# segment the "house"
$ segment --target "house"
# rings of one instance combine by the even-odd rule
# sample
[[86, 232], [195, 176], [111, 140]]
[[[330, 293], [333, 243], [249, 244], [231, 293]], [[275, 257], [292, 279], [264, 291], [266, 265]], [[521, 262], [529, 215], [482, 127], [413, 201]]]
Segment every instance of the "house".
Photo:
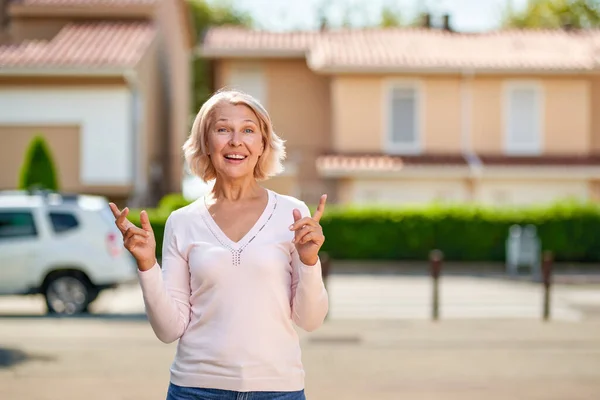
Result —
[[18, 173], [27, 146], [33, 136], [39, 133], [46, 138], [57, 165], [61, 190], [104, 195], [114, 200], [136, 205], [154, 203], [163, 193], [180, 191], [183, 172], [182, 145], [189, 133], [191, 56], [196, 41], [185, 0], [0, 0], [0, 185], [0, 189], [14, 189], [18, 183]]
[[300, 197], [314, 205], [321, 193], [328, 192], [332, 201], [343, 204], [421, 204], [431, 202], [468, 202], [496, 205], [524, 205], [565, 199], [599, 200], [600, 193], [600, 31], [500, 31], [467, 34], [432, 28], [404, 28], [312, 31], [308, 32], [269, 32], [231, 27], [216, 27], [206, 32], [197, 53], [211, 62], [215, 89], [226, 86], [240, 88], [258, 97], [270, 111], [276, 131], [286, 139], [289, 152], [286, 172], [267, 184], [274, 189]]

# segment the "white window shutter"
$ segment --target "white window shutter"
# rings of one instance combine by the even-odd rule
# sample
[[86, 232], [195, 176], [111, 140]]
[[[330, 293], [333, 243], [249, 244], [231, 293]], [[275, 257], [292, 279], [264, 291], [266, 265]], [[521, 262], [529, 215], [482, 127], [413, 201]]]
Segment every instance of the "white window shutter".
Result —
[[508, 94], [508, 100], [506, 142], [507, 151], [511, 153], [524, 154], [534, 154], [539, 152], [541, 147], [541, 128], [540, 124], [541, 118], [541, 102], [539, 90], [532, 86], [516, 86], [511, 88]]
[[266, 81], [264, 72], [262, 67], [257, 65], [245, 65], [237, 65], [233, 67], [230, 74], [228, 86], [233, 89], [238, 89], [253, 96], [266, 107], [267, 98], [266, 97]]
[[400, 145], [414, 145], [417, 139], [416, 124], [416, 94], [414, 88], [393, 88], [392, 93], [391, 105], [392, 143]]

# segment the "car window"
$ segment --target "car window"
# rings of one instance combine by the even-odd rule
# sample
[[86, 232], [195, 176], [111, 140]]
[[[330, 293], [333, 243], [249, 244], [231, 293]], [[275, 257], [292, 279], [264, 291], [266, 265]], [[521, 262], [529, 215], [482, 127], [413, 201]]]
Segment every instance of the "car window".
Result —
[[80, 225], [77, 219], [73, 214], [66, 212], [50, 212], [49, 215], [54, 232], [59, 233], [66, 232], [76, 228]]
[[32, 213], [28, 211], [0, 211], [0, 240], [15, 238], [30, 237], [37, 237], [37, 231]]

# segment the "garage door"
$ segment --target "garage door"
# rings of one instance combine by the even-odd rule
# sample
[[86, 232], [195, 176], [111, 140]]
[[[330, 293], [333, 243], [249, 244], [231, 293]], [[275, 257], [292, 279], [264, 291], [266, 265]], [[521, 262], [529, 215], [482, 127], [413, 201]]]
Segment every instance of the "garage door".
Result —
[[0, 189], [17, 189], [20, 171], [23, 164], [26, 151], [32, 139], [37, 135], [45, 137], [56, 166], [61, 190], [70, 191], [77, 191], [80, 187], [79, 175], [80, 165], [80, 130], [78, 126], [12, 126], [0, 125]]

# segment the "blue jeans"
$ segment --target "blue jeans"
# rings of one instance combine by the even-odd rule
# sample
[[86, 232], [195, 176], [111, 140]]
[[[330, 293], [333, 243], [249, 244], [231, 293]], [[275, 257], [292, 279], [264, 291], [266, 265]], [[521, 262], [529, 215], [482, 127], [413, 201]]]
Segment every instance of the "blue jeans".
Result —
[[183, 387], [170, 383], [169, 386], [166, 400], [306, 400], [304, 390], [287, 392], [264, 391], [258, 392], [240, 392], [217, 389], [201, 388]]

